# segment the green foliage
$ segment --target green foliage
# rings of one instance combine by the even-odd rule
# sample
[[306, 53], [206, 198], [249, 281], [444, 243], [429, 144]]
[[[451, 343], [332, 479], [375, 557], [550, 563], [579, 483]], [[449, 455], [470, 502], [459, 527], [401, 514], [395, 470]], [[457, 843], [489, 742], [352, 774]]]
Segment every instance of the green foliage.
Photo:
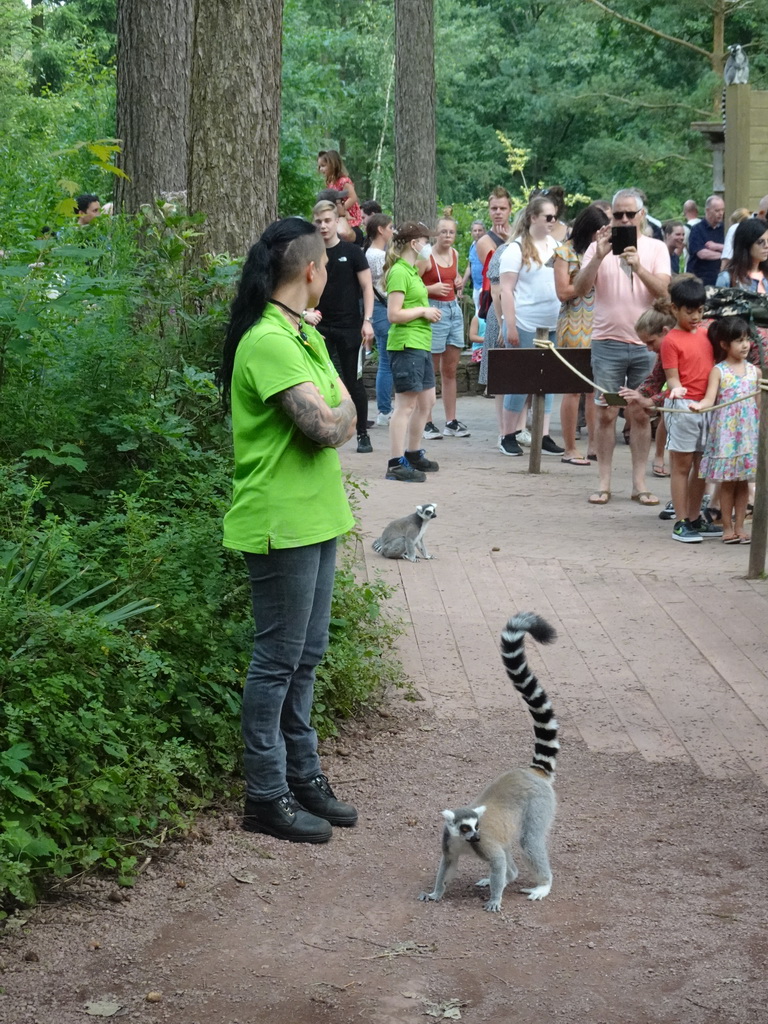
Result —
[[[84, 229], [65, 227], [56, 238], [22, 239], [6, 250], [0, 274], [0, 664], [0, 898], [6, 904], [32, 901], [44, 879], [98, 866], [114, 869], [126, 884], [142, 845], [164, 828], [182, 828], [190, 810], [223, 792], [239, 766], [239, 705], [253, 637], [247, 578], [241, 558], [221, 546], [221, 524], [231, 490], [230, 437], [212, 378], [239, 263], [215, 258], [194, 270], [186, 264], [200, 221], [166, 204], [131, 219], [102, 217]], [[328, 736], [336, 720], [370, 703], [397, 671], [389, 655], [396, 629], [381, 611], [388, 590], [380, 583], [357, 583], [348, 563], [340, 572], [334, 600], [334, 634], [318, 686], [317, 728]]]

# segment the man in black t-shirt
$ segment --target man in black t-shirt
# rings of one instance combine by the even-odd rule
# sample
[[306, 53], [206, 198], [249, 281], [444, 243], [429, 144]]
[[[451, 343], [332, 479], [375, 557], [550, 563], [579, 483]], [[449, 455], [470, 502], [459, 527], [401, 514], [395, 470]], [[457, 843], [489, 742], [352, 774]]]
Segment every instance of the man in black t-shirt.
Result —
[[338, 233], [338, 216], [335, 204], [329, 200], [316, 203], [313, 212], [314, 221], [324, 241], [328, 258], [326, 285], [317, 307], [322, 316], [317, 328], [324, 338], [330, 355], [355, 404], [357, 415], [358, 453], [372, 452], [367, 426], [368, 400], [362, 380], [358, 378], [358, 363], [361, 341], [369, 352], [374, 338], [372, 319], [374, 295], [369, 264], [361, 248], [353, 243], [340, 240]]

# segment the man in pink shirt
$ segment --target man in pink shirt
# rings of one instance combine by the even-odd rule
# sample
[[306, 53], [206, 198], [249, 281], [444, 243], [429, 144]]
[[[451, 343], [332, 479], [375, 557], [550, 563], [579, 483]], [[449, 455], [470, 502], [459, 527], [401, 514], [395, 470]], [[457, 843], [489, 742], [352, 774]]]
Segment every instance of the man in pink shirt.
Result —
[[[656, 358], [639, 339], [633, 326], [658, 296], [666, 296], [671, 274], [669, 251], [663, 242], [644, 235], [645, 215], [644, 200], [639, 190], [629, 188], [618, 191], [612, 201], [612, 223], [599, 230], [595, 240], [585, 254], [581, 269], [572, 282], [577, 294], [585, 295], [595, 288], [595, 304], [591, 346], [593, 378], [600, 387], [615, 394], [623, 386], [637, 389], [649, 374]], [[596, 443], [599, 477], [599, 488], [587, 499], [593, 504], [607, 504], [611, 496], [611, 477], [618, 407], [607, 405], [600, 391], [596, 391], [594, 400], [597, 407]], [[643, 505], [658, 505], [658, 499], [646, 489], [646, 472], [651, 440], [650, 422], [646, 415], [634, 417], [631, 404], [626, 411], [631, 427], [630, 436], [633, 482], [632, 499]], [[611, 227], [634, 225], [637, 229], [637, 246], [627, 247], [620, 256], [612, 254]]]

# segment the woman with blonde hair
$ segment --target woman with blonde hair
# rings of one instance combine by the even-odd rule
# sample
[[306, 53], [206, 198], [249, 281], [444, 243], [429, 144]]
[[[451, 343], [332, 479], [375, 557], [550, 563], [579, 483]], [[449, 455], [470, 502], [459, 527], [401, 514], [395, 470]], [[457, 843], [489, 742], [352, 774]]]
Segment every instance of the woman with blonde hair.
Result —
[[[548, 197], [542, 195], [534, 198], [523, 213], [518, 232], [502, 256], [500, 267], [500, 288], [501, 310], [504, 319], [505, 343], [508, 347], [532, 348], [537, 328], [546, 328], [551, 341], [555, 343], [560, 304], [555, 287], [554, 270], [554, 256], [557, 243], [551, 234], [558, 220], [556, 204]], [[542, 454], [563, 456], [565, 450], [556, 444], [548, 432], [552, 407], [552, 395], [546, 395], [545, 400], [544, 435], [542, 442]], [[526, 395], [506, 395], [503, 409], [519, 416], [513, 434], [519, 433], [525, 427], [525, 409]]]
[[430, 229], [422, 223], [408, 222], [397, 228], [386, 257], [383, 284], [387, 294], [387, 312], [390, 325], [387, 346], [395, 393], [395, 402], [389, 428], [391, 450], [385, 478], [409, 482], [425, 482], [427, 473], [439, 470], [438, 463], [429, 460], [421, 444], [422, 433], [435, 400], [435, 379], [432, 358], [432, 336], [431, 325], [441, 319], [441, 310], [428, 304], [428, 293], [416, 267], [418, 260], [426, 261], [431, 257]]

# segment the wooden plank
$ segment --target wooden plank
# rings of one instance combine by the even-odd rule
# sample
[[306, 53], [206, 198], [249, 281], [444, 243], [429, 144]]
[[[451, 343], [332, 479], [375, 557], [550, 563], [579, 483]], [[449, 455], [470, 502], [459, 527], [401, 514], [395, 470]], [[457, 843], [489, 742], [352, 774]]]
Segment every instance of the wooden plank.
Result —
[[510, 687], [506, 679], [498, 652], [498, 632], [493, 632], [474, 598], [474, 593], [468, 573], [475, 567], [465, 565], [458, 552], [453, 550], [450, 555], [432, 563], [434, 577], [455, 641], [469, 692], [475, 706], [481, 714], [492, 712], [510, 702]]
[[[564, 722], [575, 724], [590, 749], [611, 753], [637, 753], [637, 747], [627, 733], [611, 701], [606, 699], [601, 684], [596, 684], [594, 667], [582, 657], [571, 634], [565, 629], [563, 621], [550, 599], [551, 590], [543, 588], [540, 573], [547, 562], [516, 558], [504, 557], [508, 567], [505, 576], [512, 581], [520, 611], [534, 611], [548, 620], [558, 631], [560, 640], [552, 647], [540, 647], [534, 643], [528, 643], [529, 661], [535, 672], [540, 675], [545, 688], [552, 691], [551, 696]], [[560, 606], [559, 595], [555, 586], [553, 595]]]
[[[692, 614], [682, 611], [677, 617], [677, 626], [696, 647], [706, 662], [706, 669], [697, 679], [697, 684], [706, 690], [712, 702], [712, 713], [717, 719], [723, 733], [755, 774], [768, 784], [768, 678], [758, 665], [768, 665], [765, 637], [739, 615], [732, 593], [727, 587], [717, 590], [717, 602], [713, 602], [713, 587], [685, 586], [686, 599], [694, 606]], [[653, 586], [666, 590], [665, 585], [657, 582]]]
[[418, 563], [400, 562], [403, 584], [417, 644], [425, 670], [424, 686], [430, 691], [436, 715], [443, 717], [477, 718], [477, 710], [468, 686], [457, 647], [435, 578], [431, 561], [422, 560]]
[[631, 741], [646, 760], [654, 763], [689, 761], [688, 755], [669, 724], [658, 709], [642, 684], [609, 639], [590, 607], [585, 604], [581, 590], [572, 577], [574, 572], [581, 574], [582, 570], [571, 570], [555, 562], [538, 566], [538, 575], [548, 592], [557, 594], [560, 618], [575, 650], [566, 662], [566, 673], [571, 673], [575, 658], [588, 667], [590, 676], [586, 683], [586, 693], [609, 702]]
[[618, 569], [601, 575], [595, 597], [597, 614], [622, 647], [626, 658], [692, 758], [706, 775], [712, 778], [741, 778], [748, 770], [737, 749], [742, 745], [734, 733], [740, 728], [753, 730], [755, 717], [744, 713], [747, 709], [733, 707], [720, 678], [685, 635], [678, 624], [681, 618], [698, 613], [686, 593], [687, 580], [681, 587], [669, 579], [653, 594], [650, 588], [651, 578], [646, 578], [647, 588], [631, 571]]

